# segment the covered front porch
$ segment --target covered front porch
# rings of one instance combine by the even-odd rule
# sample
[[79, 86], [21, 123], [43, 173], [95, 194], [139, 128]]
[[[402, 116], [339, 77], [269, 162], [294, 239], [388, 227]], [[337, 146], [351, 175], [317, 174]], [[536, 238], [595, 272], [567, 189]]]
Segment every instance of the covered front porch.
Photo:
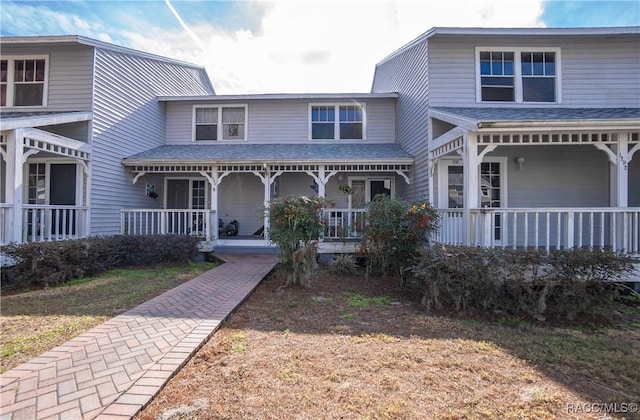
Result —
[[[91, 113], [81, 112], [64, 113], [44, 112], [40, 113], [7, 113], [2, 115], [2, 130], [0, 134], [0, 179], [0, 244], [58, 240], [86, 237], [89, 233], [89, 190], [91, 171], [91, 147], [86, 141]], [[76, 136], [72, 138], [58, 133]]]
[[[273, 244], [269, 240], [269, 221], [265, 209], [271, 199], [295, 195], [317, 195], [331, 200], [336, 206], [325, 211], [326, 226], [320, 251], [333, 252], [338, 248], [355, 248], [355, 241], [361, 233], [365, 204], [378, 194], [395, 195], [396, 185], [409, 183], [413, 158], [393, 144], [358, 145], [354, 144], [235, 145], [165, 146], [125, 159], [124, 165], [131, 168], [134, 174], [133, 181], [148, 191], [152, 190], [157, 196], [151, 209], [121, 209], [121, 234], [151, 234], [174, 233], [195, 235], [203, 239], [202, 250], [249, 247], [272, 248]], [[173, 155], [183, 156], [171, 162], [166, 160]]]
[[430, 198], [441, 215], [440, 229], [432, 239], [437, 242], [448, 244], [491, 247], [534, 248], [546, 250], [575, 248], [607, 249], [634, 254], [640, 253], [640, 161], [636, 152], [640, 149], [640, 113], [638, 109], [566, 109], [440, 108], [431, 110], [430, 121], [435, 139], [429, 144]]

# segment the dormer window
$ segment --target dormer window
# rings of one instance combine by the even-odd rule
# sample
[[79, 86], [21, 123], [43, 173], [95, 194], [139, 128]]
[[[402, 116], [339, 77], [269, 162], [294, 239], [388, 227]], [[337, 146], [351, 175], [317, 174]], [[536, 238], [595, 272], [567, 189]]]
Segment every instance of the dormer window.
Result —
[[310, 107], [310, 138], [313, 140], [360, 140], [364, 139], [365, 127], [365, 111], [364, 104], [312, 104]]
[[559, 103], [559, 49], [495, 48], [477, 48], [477, 102], [505, 102], [528, 103]]
[[48, 60], [46, 56], [40, 56], [28, 57], [16, 56], [14, 57], [4, 57], [0, 61], [0, 106], [5, 107], [41, 107], [46, 105], [46, 99], [47, 69]]

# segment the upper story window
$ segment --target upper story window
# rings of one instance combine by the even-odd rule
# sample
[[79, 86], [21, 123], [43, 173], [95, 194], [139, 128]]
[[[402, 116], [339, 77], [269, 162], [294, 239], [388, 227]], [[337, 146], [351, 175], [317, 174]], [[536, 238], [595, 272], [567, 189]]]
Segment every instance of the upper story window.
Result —
[[477, 48], [478, 71], [477, 78], [478, 93], [477, 98], [479, 102], [553, 103], [560, 102], [559, 95], [559, 49], [546, 49], [542, 50], [521, 48], [517, 49], [507, 48]]
[[314, 140], [353, 139], [364, 139], [365, 127], [365, 111], [364, 104], [323, 104], [323, 105], [310, 105], [310, 137]]
[[16, 56], [14, 57], [3, 57], [0, 61], [0, 106], [5, 107], [39, 107], [46, 105], [46, 94], [48, 58], [45, 56], [26, 57]]
[[214, 141], [218, 140], [231, 141], [242, 141], [246, 140], [247, 111], [247, 105], [235, 105], [231, 106], [194, 106], [194, 123], [193, 138], [197, 141]]

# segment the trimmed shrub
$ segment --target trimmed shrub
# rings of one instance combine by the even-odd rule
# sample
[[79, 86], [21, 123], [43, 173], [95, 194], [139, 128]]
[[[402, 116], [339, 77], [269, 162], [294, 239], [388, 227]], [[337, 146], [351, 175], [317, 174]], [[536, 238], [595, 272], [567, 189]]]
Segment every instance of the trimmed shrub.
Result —
[[374, 200], [367, 204], [366, 221], [360, 246], [360, 253], [367, 257], [367, 272], [381, 275], [392, 274], [398, 275], [402, 279], [404, 268], [418, 252], [426, 242], [428, 234], [436, 229], [438, 214], [427, 202], [410, 202], [398, 199], [392, 199], [384, 195], [377, 195]]
[[133, 235], [119, 236], [92, 237], [83, 239], [47, 242], [36, 242], [21, 244], [12, 243], [4, 247], [0, 251], [20, 262], [4, 272], [3, 281], [12, 284], [47, 286], [61, 284], [71, 279], [97, 275], [113, 268], [159, 264], [185, 264], [197, 256], [199, 239], [194, 237], [183, 235], [160, 235], [156, 236], [146, 235]]
[[412, 275], [408, 282], [409, 287], [421, 294], [422, 303], [429, 309], [451, 308], [457, 311], [492, 311], [503, 312], [517, 317], [543, 321], [550, 317], [561, 317], [569, 320], [597, 305], [609, 301], [618, 292], [614, 282], [633, 269], [628, 257], [607, 251], [593, 251], [581, 249], [555, 251], [548, 255], [536, 250], [512, 250], [463, 247], [449, 247], [440, 246], [424, 249], [407, 271]]
[[299, 284], [307, 286], [317, 267], [317, 244], [324, 227], [323, 208], [333, 207], [333, 203], [321, 197], [290, 196], [285, 198], [275, 199], [271, 201], [268, 208], [270, 224], [269, 233], [269, 239], [281, 249], [280, 265], [287, 276], [287, 284]]

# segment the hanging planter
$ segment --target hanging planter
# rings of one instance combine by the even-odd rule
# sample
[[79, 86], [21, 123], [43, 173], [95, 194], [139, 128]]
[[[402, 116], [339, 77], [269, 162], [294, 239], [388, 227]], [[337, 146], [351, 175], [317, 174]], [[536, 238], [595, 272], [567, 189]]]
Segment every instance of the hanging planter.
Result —
[[346, 184], [340, 184], [338, 188], [339, 190], [345, 194], [352, 194], [353, 192], [353, 188], [350, 186]]

